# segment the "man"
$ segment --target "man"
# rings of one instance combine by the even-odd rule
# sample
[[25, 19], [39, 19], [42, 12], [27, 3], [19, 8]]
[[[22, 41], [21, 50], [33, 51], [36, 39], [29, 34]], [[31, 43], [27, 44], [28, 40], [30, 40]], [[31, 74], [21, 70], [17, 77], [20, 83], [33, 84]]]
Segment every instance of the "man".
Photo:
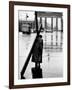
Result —
[[40, 68], [40, 63], [42, 63], [42, 58], [43, 46], [43, 42], [42, 35], [38, 35], [38, 37], [37, 37], [35, 45], [33, 50], [32, 57], [32, 62], [35, 62], [35, 68]]

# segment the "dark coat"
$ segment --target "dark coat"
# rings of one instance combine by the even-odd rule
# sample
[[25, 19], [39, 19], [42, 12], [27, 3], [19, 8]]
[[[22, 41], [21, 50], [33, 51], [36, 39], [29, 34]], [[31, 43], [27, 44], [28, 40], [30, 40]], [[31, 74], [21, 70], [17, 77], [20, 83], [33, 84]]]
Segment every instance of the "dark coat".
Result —
[[34, 47], [32, 55], [32, 62], [40, 62], [41, 64], [42, 60], [42, 56], [43, 46], [43, 39], [39, 37], [39, 39], [38, 37]]

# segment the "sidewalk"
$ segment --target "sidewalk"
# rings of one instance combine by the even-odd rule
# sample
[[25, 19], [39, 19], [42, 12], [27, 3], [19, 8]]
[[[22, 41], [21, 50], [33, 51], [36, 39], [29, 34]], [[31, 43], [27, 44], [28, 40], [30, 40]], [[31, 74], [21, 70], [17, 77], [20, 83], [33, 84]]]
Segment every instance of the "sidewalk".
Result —
[[[43, 33], [45, 32], [41, 33], [43, 37], [43, 50], [42, 61], [41, 66], [42, 70], [42, 74], [43, 78], [49, 78], [53, 77], [51, 78], [56, 77], [62, 77], [63, 75], [63, 53], [58, 51], [49, 51], [46, 49], [44, 49], [45, 45], [45, 41], [46, 43], [45, 39], [47, 38], [47, 43], [50, 43], [51, 42], [50, 39], [51, 34], [47, 33], [46, 32], [46, 36], [45, 38], [45, 33]], [[36, 34], [32, 34], [27, 36], [28, 35], [24, 35], [20, 33], [19, 36], [19, 74], [26, 60], [28, 54], [30, 50], [36, 36]], [[32, 73], [31, 69], [35, 66], [35, 63], [31, 62], [31, 58], [30, 61], [25, 72], [25, 78], [30, 79], [32, 78]], [[60, 44], [60, 42], [57, 43]], [[20, 79], [20, 74], [19, 77]], [[54, 41], [55, 43], [55, 40]]]
[[22, 34], [20, 31], [19, 36], [19, 54], [17, 55], [19, 55], [18, 59], [19, 57], [18, 63], [19, 61], [19, 67], [18, 65], [19, 68], [19, 72], [18, 70], [19, 74], [19, 79], [20, 77], [20, 73], [27, 58], [32, 46], [34, 41], [36, 37], [36, 34], [34, 33], [29, 35], [25, 34]]

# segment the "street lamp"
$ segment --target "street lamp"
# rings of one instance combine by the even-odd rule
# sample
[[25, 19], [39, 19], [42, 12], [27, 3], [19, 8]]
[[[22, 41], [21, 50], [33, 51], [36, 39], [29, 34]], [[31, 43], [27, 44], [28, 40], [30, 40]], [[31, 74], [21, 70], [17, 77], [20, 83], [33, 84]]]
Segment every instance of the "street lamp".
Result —
[[27, 18], [29, 17], [26, 12], [26, 20], [27, 22]]

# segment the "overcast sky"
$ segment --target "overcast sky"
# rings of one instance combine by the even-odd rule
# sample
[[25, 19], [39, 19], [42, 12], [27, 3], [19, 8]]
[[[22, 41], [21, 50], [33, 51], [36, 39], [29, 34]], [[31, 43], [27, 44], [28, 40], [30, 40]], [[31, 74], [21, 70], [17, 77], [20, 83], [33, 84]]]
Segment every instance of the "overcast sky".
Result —
[[[23, 20], [34, 21], [35, 17], [34, 12], [28, 11], [19, 11], [19, 20]], [[29, 17], [26, 17], [27, 16]]]

